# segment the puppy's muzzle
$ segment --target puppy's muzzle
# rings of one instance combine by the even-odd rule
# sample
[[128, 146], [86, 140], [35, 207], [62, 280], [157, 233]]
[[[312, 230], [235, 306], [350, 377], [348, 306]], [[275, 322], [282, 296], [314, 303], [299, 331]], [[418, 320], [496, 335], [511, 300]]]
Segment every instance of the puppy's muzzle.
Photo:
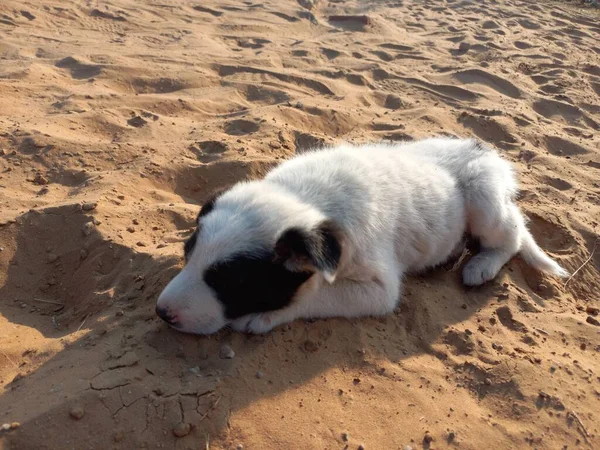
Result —
[[156, 306], [155, 310], [157, 315], [163, 320], [167, 323], [172, 326], [176, 326], [177, 325], [177, 321], [175, 316], [171, 314], [170, 313], [169, 309], [167, 308]]

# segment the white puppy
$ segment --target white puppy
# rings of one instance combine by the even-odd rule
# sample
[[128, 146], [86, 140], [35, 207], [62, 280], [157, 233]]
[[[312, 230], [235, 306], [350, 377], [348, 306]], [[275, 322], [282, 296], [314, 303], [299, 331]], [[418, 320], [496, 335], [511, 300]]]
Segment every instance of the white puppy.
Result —
[[474, 140], [435, 138], [406, 144], [344, 145], [301, 155], [282, 164], [260, 181], [242, 182], [206, 203], [198, 216], [198, 227], [185, 246], [186, 265], [159, 296], [157, 314], [175, 328], [188, 333], [210, 334], [229, 324], [237, 330], [264, 333], [276, 326], [299, 318], [352, 317], [388, 314], [399, 304], [403, 275], [436, 266], [461, 253], [466, 234], [479, 240], [482, 250], [468, 261], [463, 270], [463, 281], [467, 286], [479, 285], [494, 278], [505, 264], [518, 253], [533, 267], [562, 277], [568, 273], [537, 246], [514, 199], [518, 187], [511, 166], [492, 149]]

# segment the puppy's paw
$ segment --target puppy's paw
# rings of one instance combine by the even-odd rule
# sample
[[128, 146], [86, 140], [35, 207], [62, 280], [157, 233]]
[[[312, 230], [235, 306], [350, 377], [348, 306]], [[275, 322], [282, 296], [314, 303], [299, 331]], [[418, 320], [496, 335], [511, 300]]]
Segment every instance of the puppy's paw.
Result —
[[271, 331], [274, 327], [278, 325], [275, 319], [275, 314], [271, 313], [260, 313], [255, 315], [248, 323], [246, 329], [247, 332], [255, 334], [263, 334]]
[[265, 334], [279, 324], [275, 319], [275, 313], [268, 313], [260, 313], [247, 315], [235, 320], [231, 323], [231, 327], [236, 331], [257, 334]]
[[465, 266], [462, 273], [463, 279], [463, 283], [468, 286], [478, 286], [495, 278], [499, 270], [498, 264], [491, 258], [486, 257], [480, 254], [474, 256]]

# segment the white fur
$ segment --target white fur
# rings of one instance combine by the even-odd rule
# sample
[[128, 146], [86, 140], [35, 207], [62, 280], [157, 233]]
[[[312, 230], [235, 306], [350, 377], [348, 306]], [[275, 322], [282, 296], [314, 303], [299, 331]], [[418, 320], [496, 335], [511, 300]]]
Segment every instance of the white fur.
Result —
[[326, 219], [335, 222], [344, 232], [342, 260], [335, 273], [317, 274], [303, 286], [290, 306], [284, 309], [242, 317], [231, 324], [236, 329], [262, 334], [276, 326], [299, 318], [350, 317], [388, 314], [398, 305], [404, 274], [423, 270], [443, 263], [462, 249], [463, 237], [467, 233], [480, 240], [483, 249], [464, 266], [463, 278], [465, 285], [478, 285], [494, 278], [505, 264], [519, 251], [527, 262], [536, 268], [563, 277], [567, 272], [540, 250], [526, 227], [524, 217], [513, 200], [518, 187], [511, 166], [492, 149], [471, 140], [433, 138], [405, 144], [342, 145], [334, 148], [307, 153], [286, 162], [269, 173], [264, 180], [239, 184], [218, 199], [214, 211], [202, 219], [202, 228], [197, 245], [202, 251], [194, 252], [190, 261], [159, 297], [158, 304], [174, 310], [183, 331], [205, 334], [226, 324], [220, 306], [201, 278], [202, 268], [242, 250], [249, 252], [260, 247], [272, 247], [280, 234], [290, 226], [312, 227]]

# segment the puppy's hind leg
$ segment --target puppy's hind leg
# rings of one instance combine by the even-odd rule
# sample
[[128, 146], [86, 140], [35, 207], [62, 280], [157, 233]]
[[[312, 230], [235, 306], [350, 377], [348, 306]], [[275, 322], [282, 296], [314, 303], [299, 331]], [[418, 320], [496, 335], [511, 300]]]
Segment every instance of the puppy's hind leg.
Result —
[[465, 192], [467, 212], [467, 221], [470, 234], [479, 239], [481, 246], [481, 251], [466, 264], [463, 270], [463, 282], [470, 286], [480, 285], [494, 278], [505, 264], [520, 250], [522, 234], [526, 230], [524, 220], [518, 208], [512, 199], [516, 184], [511, 170], [507, 163], [494, 154], [494, 156], [473, 162], [473, 171]]

